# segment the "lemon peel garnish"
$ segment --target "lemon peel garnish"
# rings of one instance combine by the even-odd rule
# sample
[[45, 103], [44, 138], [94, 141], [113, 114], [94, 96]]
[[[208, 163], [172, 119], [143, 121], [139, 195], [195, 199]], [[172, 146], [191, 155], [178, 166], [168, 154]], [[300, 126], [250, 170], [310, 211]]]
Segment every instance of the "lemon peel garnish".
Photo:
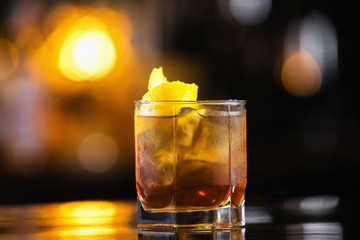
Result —
[[158, 86], [162, 84], [163, 83], [168, 82], [166, 77], [164, 76], [162, 67], [158, 67], [160, 68], [154, 68], [150, 76], [148, 86], [148, 91], [149, 91]]
[[198, 87], [195, 83], [189, 84], [179, 81], [168, 81], [163, 72], [162, 66], [158, 68], [154, 68], [150, 76], [149, 81], [148, 88], [148, 92], [144, 94], [142, 100], [145, 101], [196, 101], [198, 93]]

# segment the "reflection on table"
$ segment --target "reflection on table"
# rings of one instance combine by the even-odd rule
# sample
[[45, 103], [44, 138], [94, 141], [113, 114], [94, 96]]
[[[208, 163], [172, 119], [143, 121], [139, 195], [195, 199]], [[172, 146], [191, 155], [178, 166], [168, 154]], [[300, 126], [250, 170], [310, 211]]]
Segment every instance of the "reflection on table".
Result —
[[228, 231], [174, 231], [170, 232], [160, 231], [138, 231], [136, 225], [136, 217], [137, 211], [136, 201], [86, 201], [22, 205], [0, 205], [0, 239], [101, 239], [210, 239], [280, 239], [345, 239], [344, 224], [339, 216], [340, 198], [336, 196], [319, 195], [319, 196], [287, 198], [283, 200], [269, 200], [263, 201], [251, 200], [246, 209], [246, 218], [247, 224], [245, 228]]
[[83, 201], [79, 202], [74, 202], [20, 206], [0, 206], [0, 239], [16, 239], [16, 237], [31, 239], [47, 238], [66, 239], [76, 239], [83, 236], [87, 239], [100, 239], [105, 237], [108, 239], [119, 239], [120, 235], [122, 239], [133, 239], [137, 237], [136, 224], [136, 202], [132, 201], [113, 202], [107, 201]]

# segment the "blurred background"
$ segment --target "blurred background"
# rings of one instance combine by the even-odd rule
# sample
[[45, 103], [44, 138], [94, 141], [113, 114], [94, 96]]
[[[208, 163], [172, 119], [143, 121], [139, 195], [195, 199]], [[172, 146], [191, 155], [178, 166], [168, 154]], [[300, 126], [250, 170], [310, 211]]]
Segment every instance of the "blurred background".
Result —
[[357, 92], [359, 84], [355, 77], [356, 44], [353, 36], [356, 22], [350, 4], [335, 1], [221, 0], [181, 0], [90, 1], [0, 0], [0, 204], [99, 199], [135, 199], [133, 108], [133, 101], [140, 99], [147, 90], [148, 79], [153, 67], [163, 66], [165, 74], [169, 79], [199, 84], [199, 99], [246, 99], [248, 111], [248, 196], [267, 196], [313, 194], [351, 195], [358, 188], [360, 160], [360, 98]]

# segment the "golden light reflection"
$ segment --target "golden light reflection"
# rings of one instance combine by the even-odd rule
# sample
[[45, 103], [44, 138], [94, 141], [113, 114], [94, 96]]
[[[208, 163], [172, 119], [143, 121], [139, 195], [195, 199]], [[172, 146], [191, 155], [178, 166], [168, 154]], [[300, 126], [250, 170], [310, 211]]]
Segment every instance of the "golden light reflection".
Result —
[[[64, 239], [68, 239], [70, 237], [86, 236], [87, 237], [96, 237], [97, 240], [99, 236], [109, 236], [113, 235], [116, 231], [114, 228], [110, 227], [84, 227], [82, 228], [77, 228], [66, 230], [61, 231], [59, 235], [61, 236], [59, 237], [64, 237]], [[114, 238], [110, 238], [106, 237], [106, 239], [112, 239]]]
[[315, 94], [320, 91], [321, 85], [321, 72], [319, 66], [317, 62], [312, 55], [304, 51], [300, 51], [292, 55], [287, 59], [283, 65], [281, 73], [281, 81], [285, 89], [291, 94], [300, 97], [307, 97], [311, 96]]
[[[14, 206], [0, 206], [0, 228], [2, 227], [9, 230], [14, 229], [27, 239], [117, 239], [137, 239], [136, 220], [136, 212], [137, 206], [136, 201], [130, 201], [82, 201], [58, 203], [40, 204], [30, 204]], [[16, 235], [7, 234], [6, 230], [2, 235], [0, 230], [0, 239], [13, 239]]]
[[65, 239], [78, 236], [86, 237], [89, 239], [100, 237], [106, 237], [106, 239], [111, 239], [121, 230], [126, 228], [132, 220], [132, 216], [136, 208], [136, 204], [122, 203], [116, 203], [105, 201], [88, 201], [84, 202], [72, 202], [61, 204], [59, 208], [59, 218], [63, 220], [62, 223], [68, 225], [68, 228], [59, 229], [58, 236]]
[[113, 41], [106, 28], [103, 22], [96, 18], [88, 16], [76, 22], [70, 32], [71, 32], [64, 42], [60, 50], [58, 66], [61, 72], [67, 77], [73, 80], [79, 81], [86, 80], [96, 80], [104, 76], [110, 72], [114, 66], [116, 59], [116, 50]]
[[67, 219], [71, 220], [73, 224], [89, 225], [100, 224], [105, 224], [111, 222], [116, 215], [117, 211], [117, 206], [111, 202], [99, 201], [94, 202], [72, 202], [64, 204], [60, 206], [60, 216]]

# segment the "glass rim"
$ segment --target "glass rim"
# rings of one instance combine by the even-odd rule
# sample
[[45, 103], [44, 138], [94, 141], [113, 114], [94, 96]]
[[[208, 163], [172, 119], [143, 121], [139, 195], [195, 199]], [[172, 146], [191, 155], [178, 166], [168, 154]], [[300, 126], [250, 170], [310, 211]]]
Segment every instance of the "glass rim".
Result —
[[137, 105], [143, 105], [150, 104], [159, 105], [178, 104], [183, 104], [190, 105], [194, 104], [211, 105], [245, 105], [247, 101], [245, 100], [230, 99], [228, 100], [207, 100], [187, 101], [148, 101], [138, 100], [134, 101], [134, 104]]

